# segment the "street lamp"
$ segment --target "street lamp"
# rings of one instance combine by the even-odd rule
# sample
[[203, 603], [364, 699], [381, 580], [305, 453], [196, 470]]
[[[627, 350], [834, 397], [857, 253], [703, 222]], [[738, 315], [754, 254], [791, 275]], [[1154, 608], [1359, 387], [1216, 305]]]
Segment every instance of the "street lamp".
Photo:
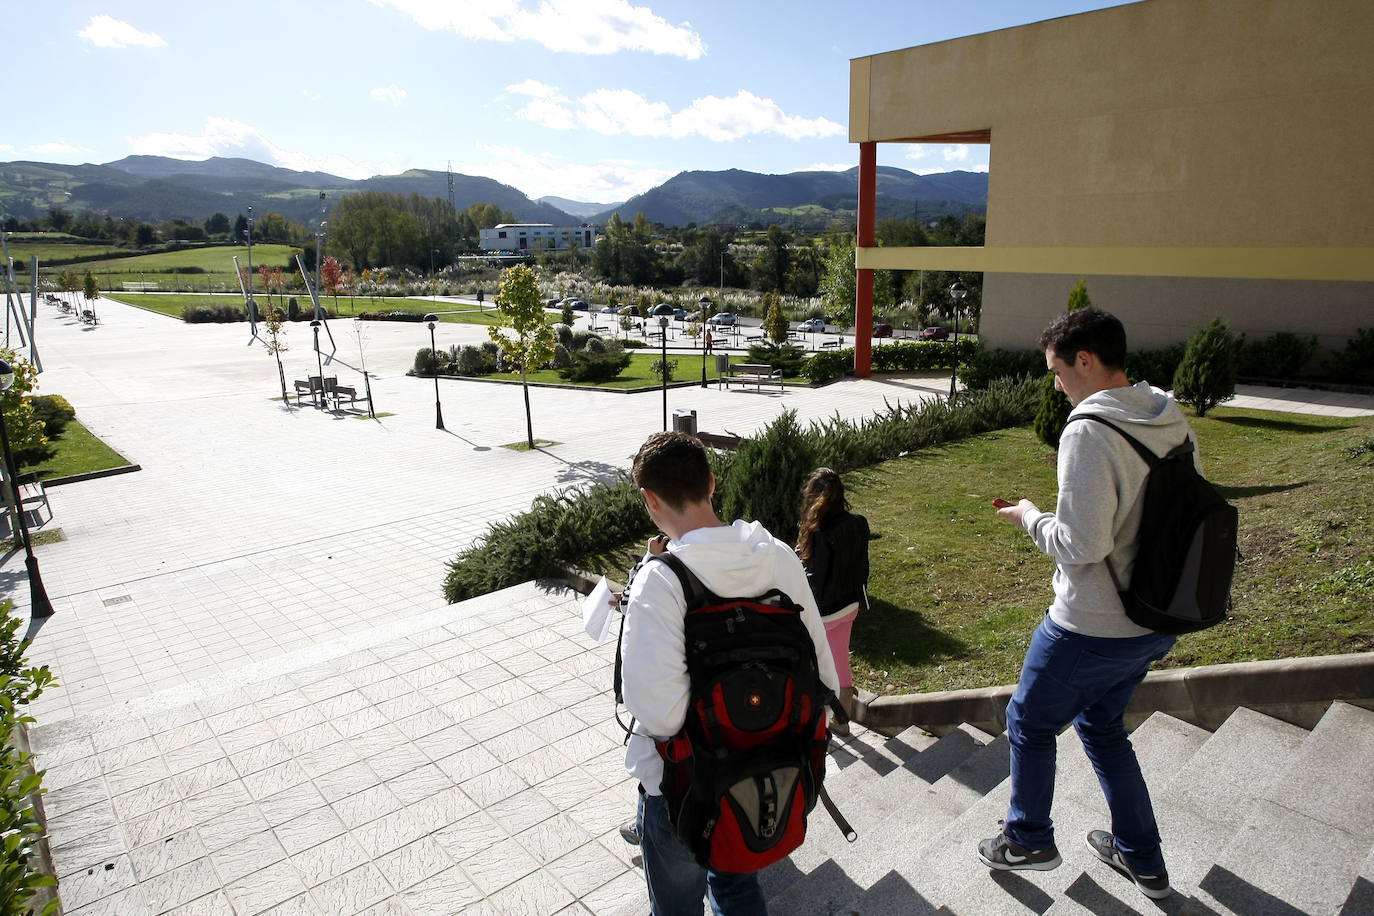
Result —
[[439, 392], [437, 347], [435, 343], [435, 327], [438, 320], [437, 315], [432, 313], [424, 316], [423, 321], [427, 322], [431, 337], [431, 347], [433, 356], [436, 416], [436, 429], [445, 430], [442, 414]]
[[953, 346], [950, 395], [951, 400], [955, 395], [958, 360], [959, 305], [968, 293], [968, 288], [957, 278], [948, 290], [954, 301], [955, 336]]
[[709, 296], [703, 295], [699, 301], [700, 309], [699, 313], [703, 330], [702, 341], [703, 341], [701, 387], [706, 389], [707, 385], [707, 353], [704, 341], [704, 330], [706, 326], [707, 314], [708, 310], [713, 303]]
[[661, 360], [660, 364], [661, 372], [663, 399], [663, 431], [668, 431], [668, 411], [667, 386], [669, 371], [666, 356], [666, 349], [667, 331], [670, 319], [666, 316], [660, 316], [658, 320], [661, 342]]
[[[315, 259], [316, 263], [316, 279], [315, 290], [317, 303], [321, 294], [321, 268], [324, 255], [324, 243], [327, 236], [327, 221], [322, 221], [318, 230], [315, 235], [316, 241]], [[322, 201], [325, 193], [321, 192]]]
[[[26, 553], [26, 565], [30, 587], [30, 618], [46, 618], [53, 615], [54, 611], [42, 582], [37, 560], [33, 548], [17, 483], [17, 467], [11, 451], [3, 411], [0, 411], [0, 443], [3, 447], [5, 470], [13, 494], [21, 543]], [[0, 392], [9, 390], [14, 382], [14, 372], [8, 361], [0, 360]]]
[[[252, 236], [253, 219], [251, 206], [248, 206], [244, 234], [246, 240], [248, 273], [247, 290], [247, 298], [249, 305], [250, 314], [254, 313], [253, 294], [253, 284], [252, 247], [253, 243]], [[269, 294], [269, 309], [271, 300]]]
[[316, 393], [318, 399], [317, 406], [323, 406], [324, 400], [324, 379], [322, 369], [321, 353], [319, 345], [319, 332], [322, 322], [317, 319], [310, 322], [314, 337], [314, 348], [317, 355], [317, 367], [319, 382], [319, 387]]
[[431, 289], [431, 299], [435, 298], [434, 259], [439, 250], [431, 248], [430, 251], [430, 264], [429, 277]]

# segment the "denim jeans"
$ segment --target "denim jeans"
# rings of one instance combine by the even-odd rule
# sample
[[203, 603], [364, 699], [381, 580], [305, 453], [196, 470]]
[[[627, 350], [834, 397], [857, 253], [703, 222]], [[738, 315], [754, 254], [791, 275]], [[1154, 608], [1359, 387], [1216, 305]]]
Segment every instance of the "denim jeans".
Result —
[[1122, 720], [1133, 693], [1151, 665], [1170, 651], [1177, 637], [1165, 633], [1129, 638], [1086, 637], [1060, 628], [1046, 615], [1033, 637], [1024, 662], [1020, 680], [1007, 710], [1007, 732], [1010, 744], [1012, 795], [1003, 830], [1013, 842], [1037, 850], [1055, 844], [1051, 811], [1054, 790], [1057, 734], [1072, 721], [1105, 795], [1112, 819], [1111, 830], [1126, 861], [1141, 874], [1157, 874], [1164, 866], [1157, 825], [1147, 787]]
[[703, 895], [707, 894], [715, 916], [766, 916], [766, 905], [756, 875], [721, 874], [701, 868], [688, 849], [673, 834], [666, 803], [662, 796], [651, 796], [640, 792], [637, 817], [641, 841], [641, 850], [652, 916], [701, 916]]

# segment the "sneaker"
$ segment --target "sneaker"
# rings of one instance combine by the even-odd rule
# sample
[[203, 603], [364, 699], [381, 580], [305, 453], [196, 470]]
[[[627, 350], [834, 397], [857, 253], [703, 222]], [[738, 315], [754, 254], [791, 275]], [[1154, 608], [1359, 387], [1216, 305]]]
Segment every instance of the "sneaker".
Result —
[[994, 837], [981, 841], [978, 847], [978, 857], [985, 866], [998, 870], [1034, 870], [1049, 871], [1059, 866], [1063, 860], [1055, 846], [1039, 850], [1031, 850], [1012, 841], [1003, 833]]
[[632, 818], [619, 828], [619, 833], [623, 840], [629, 844], [635, 846], [639, 846], [641, 841], [637, 826], [637, 818]]
[[1155, 875], [1146, 875], [1136, 872], [1129, 864], [1116, 846], [1114, 836], [1106, 831], [1094, 830], [1088, 834], [1086, 840], [1089, 847], [1100, 859], [1132, 880], [1144, 895], [1152, 899], [1158, 900], [1168, 897], [1172, 891], [1166, 869]]

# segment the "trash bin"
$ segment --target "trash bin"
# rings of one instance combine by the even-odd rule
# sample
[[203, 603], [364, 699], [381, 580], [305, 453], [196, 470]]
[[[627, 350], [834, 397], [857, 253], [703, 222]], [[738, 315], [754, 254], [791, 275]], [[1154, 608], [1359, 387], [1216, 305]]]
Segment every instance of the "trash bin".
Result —
[[685, 433], [689, 435], [696, 435], [697, 431], [697, 415], [695, 410], [681, 409], [675, 409], [673, 413], [673, 431], [678, 432]]
[[718, 375], [725, 375], [727, 371], [729, 363], [729, 354], [717, 354], [715, 357], [715, 365]]

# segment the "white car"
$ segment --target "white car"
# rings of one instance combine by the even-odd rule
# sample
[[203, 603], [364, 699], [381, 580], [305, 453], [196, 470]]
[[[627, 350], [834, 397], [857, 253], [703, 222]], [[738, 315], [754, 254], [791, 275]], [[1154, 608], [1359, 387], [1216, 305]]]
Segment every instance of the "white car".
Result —
[[711, 317], [708, 321], [709, 324], [717, 326], [724, 326], [728, 327], [736, 325], [736, 317], [734, 313], [727, 312], [723, 312]]
[[799, 330], [803, 332], [825, 332], [826, 326], [823, 318], [812, 318], [804, 321], [799, 325]]

